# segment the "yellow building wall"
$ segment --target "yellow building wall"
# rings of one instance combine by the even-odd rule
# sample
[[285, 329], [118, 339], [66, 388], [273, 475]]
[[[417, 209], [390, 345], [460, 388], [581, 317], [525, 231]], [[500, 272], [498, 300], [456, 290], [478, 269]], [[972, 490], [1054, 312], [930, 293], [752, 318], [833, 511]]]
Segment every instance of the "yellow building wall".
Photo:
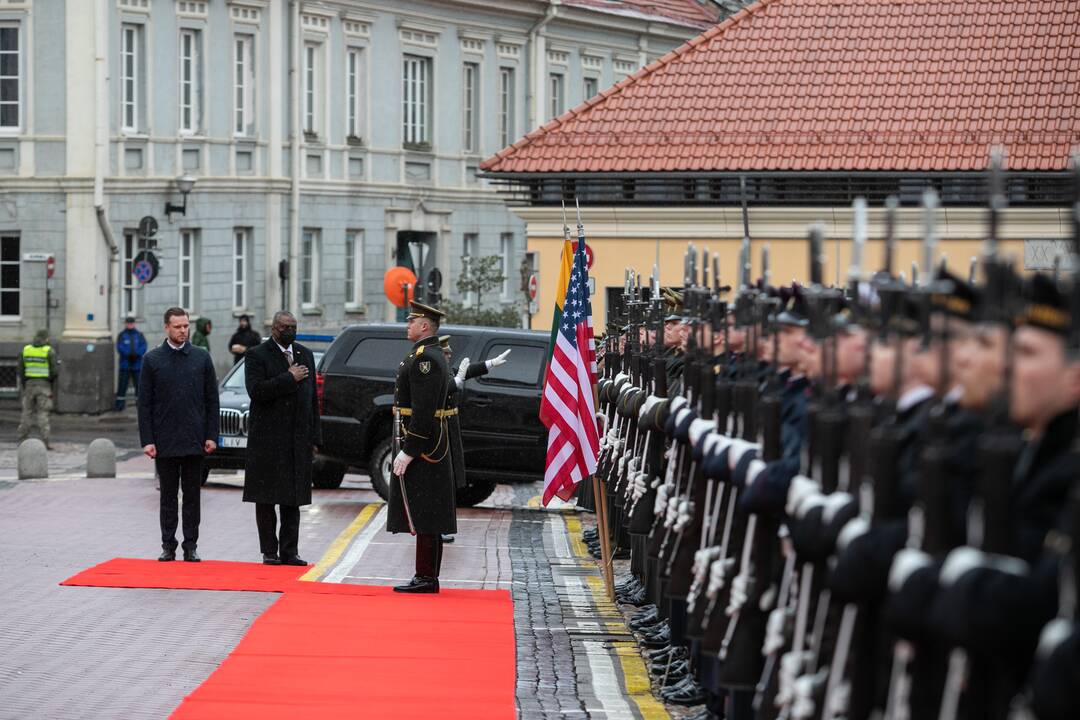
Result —
[[[647, 284], [659, 249], [660, 284], [682, 286], [684, 258], [689, 243], [693, 243], [700, 259], [702, 249], [719, 254], [721, 283], [737, 286], [737, 260], [742, 241], [742, 222], [724, 209], [645, 209], [590, 209], [582, 211], [586, 239], [593, 252], [594, 264], [589, 273], [596, 285], [593, 307], [596, 328], [602, 328], [607, 313], [605, 288], [622, 287], [625, 269], [631, 267], [643, 275], [642, 285]], [[826, 230], [824, 276], [827, 283], [846, 282], [851, 261], [850, 212], [827, 209], [772, 210], [757, 208], [751, 211], [752, 280], [761, 276], [761, 248], [769, 246], [771, 283], [775, 285], [809, 281], [807, 229], [810, 222], [824, 221]], [[538, 312], [532, 317], [532, 329], [549, 329], [554, 304], [562, 243], [561, 212], [546, 208], [520, 208], [515, 211], [527, 220], [528, 250], [536, 254], [539, 268]], [[966, 278], [972, 258], [983, 253], [987, 213], [978, 209], [939, 211], [937, 261], [944, 257], [951, 271]], [[1018, 269], [1023, 269], [1024, 238], [1060, 239], [1069, 237], [1068, 212], [1053, 209], [1007, 211], [1001, 222], [999, 251], [1016, 259]], [[922, 219], [918, 209], [904, 209], [898, 216], [898, 238], [893, 270], [910, 279], [913, 261], [922, 266]], [[869, 274], [882, 268], [884, 259], [883, 214], [872, 210], [869, 226], [869, 239], [863, 257], [863, 272]]]

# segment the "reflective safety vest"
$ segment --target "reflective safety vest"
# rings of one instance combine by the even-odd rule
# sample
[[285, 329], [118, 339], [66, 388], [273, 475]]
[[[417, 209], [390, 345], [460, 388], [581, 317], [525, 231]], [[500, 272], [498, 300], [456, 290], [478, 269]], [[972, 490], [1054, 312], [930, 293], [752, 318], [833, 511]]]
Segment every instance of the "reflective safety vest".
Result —
[[22, 354], [24, 369], [24, 377], [27, 379], [43, 379], [48, 380], [50, 376], [49, 365], [49, 354], [51, 350], [49, 345], [37, 346], [29, 344], [24, 346]]

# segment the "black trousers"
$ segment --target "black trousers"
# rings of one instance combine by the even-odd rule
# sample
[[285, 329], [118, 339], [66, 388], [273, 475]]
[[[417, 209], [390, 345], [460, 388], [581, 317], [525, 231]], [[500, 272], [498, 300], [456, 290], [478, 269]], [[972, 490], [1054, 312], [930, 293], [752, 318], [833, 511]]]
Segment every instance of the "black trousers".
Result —
[[438, 578], [441, 570], [441, 565], [443, 546], [441, 534], [429, 534], [417, 533], [416, 538], [416, 548], [415, 575], [424, 578]]
[[204, 461], [202, 455], [180, 457], [156, 458], [155, 464], [160, 483], [160, 522], [163, 550], [174, 551], [177, 547], [176, 533], [178, 521], [177, 492], [182, 489], [182, 511], [183, 547], [186, 551], [195, 549], [198, 541], [201, 510], [200, 499]]
[[[279, 554], [283, 558], [294, 557], [298, 556], [298, 541], [300, 517], [300, 511], [298, 506], [285, 505], [276, 506], [269, 503], [255, 503], [257, 525], [259, 536], [261, 552], [265, 554]], [[280, 508], [280, 533], [278, 529], [278, 514], [274, 507]]]

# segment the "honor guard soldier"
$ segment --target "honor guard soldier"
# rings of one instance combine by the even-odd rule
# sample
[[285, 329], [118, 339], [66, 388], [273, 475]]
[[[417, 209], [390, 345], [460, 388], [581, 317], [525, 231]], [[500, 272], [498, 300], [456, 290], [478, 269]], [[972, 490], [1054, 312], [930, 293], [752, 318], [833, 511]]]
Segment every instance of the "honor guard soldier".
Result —
[[407, 321], [407, 336], [415, 344], [399, 366], [395, 384], [393, 480], [390, 485], [388, 529], [392, 533], [409, 532], [416, 536], [415, 576], [409, 583], [393, 588], [397, 592], [420, 593], [438, 593], [442, 549], [442, 534], [456, 533], [455, 479], [449, 419], [457, 410], [448, 409], [449, 388], [453, 382], [444, 356], [439, 347], [438, 329], [445, 312], [412, 300]]

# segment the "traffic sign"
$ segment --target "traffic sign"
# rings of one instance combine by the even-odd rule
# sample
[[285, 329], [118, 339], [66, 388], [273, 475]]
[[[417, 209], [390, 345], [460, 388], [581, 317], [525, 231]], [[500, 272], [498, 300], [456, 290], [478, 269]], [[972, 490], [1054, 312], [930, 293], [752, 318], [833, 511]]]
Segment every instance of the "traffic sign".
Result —
[[591, 270], [594, 262], [594, 257], [592, 248], [587, 244], [585, 244], [585, 250], [587, 265], [587, 270]]
[[159, 272], [160, 266], [156, 257], [151, 251], [141, 251], [133, 258], [131, 273], [135, 280], [144, 285], [153, 281]]
[[150, 238], [154, 236], [158, 229], [158, 223], [154, 217], [149, 215], [143, 217], [140, 221], [138, 227], [138, 233], [145, 238]]
[[528, 279], [527, 288], [528, 297], [530, 301], [534, 301], [537, 299], [538, 291], [538, 277], [536, 273], [531, 273]]
[[54, 278], [55, 270], [55, 258], [53, 255], [49, 255], [45, 262], [46, 262], [46, 274], [48, 279]]

